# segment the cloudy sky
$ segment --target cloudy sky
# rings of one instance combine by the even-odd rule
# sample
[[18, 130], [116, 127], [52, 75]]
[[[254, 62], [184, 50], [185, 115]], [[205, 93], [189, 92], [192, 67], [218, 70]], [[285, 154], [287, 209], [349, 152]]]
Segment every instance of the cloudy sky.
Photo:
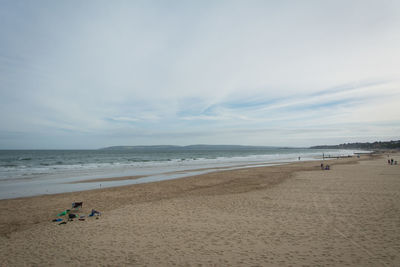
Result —
[[114, 145], [193, 144], [231, 144], [285, 146], [303, 146], [349, 142], [400, 139], [400, 1], [370, 0], [352, 1], [161, 1], [2, 1], [0, 3], [0, 149], [20, 148], [97, 148]]

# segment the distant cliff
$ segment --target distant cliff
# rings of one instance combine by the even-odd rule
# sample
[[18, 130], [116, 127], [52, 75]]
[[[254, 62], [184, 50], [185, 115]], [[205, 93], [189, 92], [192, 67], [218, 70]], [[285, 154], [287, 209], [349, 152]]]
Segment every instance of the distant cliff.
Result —
[[400, 140], [396, 140], [398, 141], [379, 142], [375, 142], [371, 143], [367, 142], [368, 143], [348, 143], [337, 145], [327, 145], [315, 146], [309, 148], [316, 149], [359, 149], [370, 150], [391, 149], [400, 149]]
[[278, 147], [260, 146], [251, 146], [229, 145], [194, 145], [184, 146], [164, 145], [157, 145], [153, 146], [114, 146], [103, 148], [100, 149], [103, 150], [157, 150], [259, 150], [274, 149]]
[[153, 146], [113, 146], [102, 148], [100, 149], [103, 150], [156, 150], [165, 149], [163, 150], [171, 149], [175, 149], [179, 148], [179, 146], [165, 145], [155, 145]]

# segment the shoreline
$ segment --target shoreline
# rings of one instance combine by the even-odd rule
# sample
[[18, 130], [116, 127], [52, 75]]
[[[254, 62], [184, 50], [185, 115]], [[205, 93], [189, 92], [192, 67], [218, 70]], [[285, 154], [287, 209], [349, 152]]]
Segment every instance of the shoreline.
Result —
[[[171, 171], [157, 173], [145, 175], [108, 176], [106, 175], [99, 177], [88, 178], [81, 180], [61, 182], [56, 179], [54, 183], [41, 185], [39, 191], [35, 186], [35, 193], [32, 193], [32, 189], [28, 186], [22, 186], [20, 189], [24, 191], [8, 193], [5, 197], [2, 192], [0, 200], [26, 198], [38, 196], [53, 195], [66, 193], [81, 192], [100, 189], [121, 187], [147, 183], [153, 183], [171, 180], [180, 179], [196, 176], [204, 175], [209, 173], [242, 169], [275, 166], [295, 163], [298, 161], [281, 162], [252, 163], [246, 164], [221, 166]], [[37, 184], [40, 180], [30, 181]], [[71, 180], [69, 177], [63, 180]], [[314, 160], [305, 160], [308, 161], [316, 161]]]
[[[287, 152], [281, 154], [251, 155], [240, 157], [222, 157], [220, 162], [218, 157], [215, 159], [193, 160], [183, 161], [179, 163], [157, 164], [132, 165], [126, 166], [123, 163], [121, 166], [106, 168], [102, 165], [92, 170], [86, 170], [85, 168], [92, 165], [79, 165], [79, 167], [70, 168], [54, 165], [57, 167], [44, 167], [43, 173], [34, 174], [41, 169], [32, 169], [44, 156], [40, 155], [26, 168], [5, 170], [3, 173], [0, 169], [1, 182], [0, 189], [0, 199], [9, 199], [21, 197], [26, 197], [38, 195], [51, 194], [89, 190], [99, 188], [122, 186], [133, 184], [186, 177], [216, 171], [247, 167], [261, 166], [279, 164], [284, 164], [288, 162], [297, 162], [297, 157], [302, 155], [302, 160], [318, 160], [319, 152], [312, 151], [308, 152], [300, 151], [295, 158], [293, 153], [285, 154]], [[346, 152], [340, 151], [333, 151], [332, 153], [340, 155], [352, 155], [355, 151]], [[104, 156], [95, 154], [94, 157], [102, 157]], [[16, 164], [23, 164], [19, 160]], [[21, 153], [21, 157], [26, 156]]]
[[[110, 182], [114, 181], [135, 180], [142, 178], [146, 178], [160, 176], [166, 176], [170, 175], [181, 174], [185, 175], [185, 176], [174, 178], [170, 178], [163, 180], [163, 179], [155, 181], [151, 181], [148, 183], [158, 182], [176, 179], [181, 179], [210, 173], [215, 172], [227, 171], [248, 168], [268, 167], [271, 166], [284, 165], [293, 163], [295, 162], [281, 162], [277, 163], [261, 163], [247, 164], [227, 166], [215, 167], [209, 167], [193, 169], [181, 170], [176, 171], [159, 173], [152, 175], [153, 174], [147, 175], [127, 176], [123, 176], [99, 178], [88, 179], [84, 180], [80, 180], [72, 182], [68, 182], [68, 184], [90, 183], [99, 182]], [[128, 186], [133, 184], [129, 184], [127, 185], [119, 185], [121, 186]], [[111, 187], [119, 187], [118, 185]], [[305, 162], [312, 160], [302, 161]], [[82, 191], [88, 191], [87, 189]], [[146, 181], [142, 183], [147, 183]], [[200, 173], [202, 174], [195, 174]]]

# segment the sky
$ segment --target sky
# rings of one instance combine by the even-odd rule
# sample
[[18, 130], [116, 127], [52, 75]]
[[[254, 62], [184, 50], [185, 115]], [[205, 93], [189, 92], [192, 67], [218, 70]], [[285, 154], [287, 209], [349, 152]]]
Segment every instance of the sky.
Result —
[[119, 145], [174, 145], [207, 144], [253, 145], [302, 147], [315, 145], [396, 140], [400, 138], [400, 1], [375, 0], [293, 1], [175, 1], [76, 1], [10, 1], [0, 0], [0, 149], [88, 149]]

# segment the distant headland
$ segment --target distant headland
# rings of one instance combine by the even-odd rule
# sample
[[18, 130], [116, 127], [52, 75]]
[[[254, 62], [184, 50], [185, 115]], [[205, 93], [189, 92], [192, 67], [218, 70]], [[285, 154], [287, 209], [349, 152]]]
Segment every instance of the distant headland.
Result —
[[113, 146], [102, 148], [100, 150], [161, 150], [159, 149], [166, 150], [257, 150], [274, 149], [278, 148], [282, 149], [282, 147], [262, 146], [253, 146], [231, 145], [206, 145], [201, 144], [197, 145], [180, 146], [170, 145], [160, 145], [138, 146]]
[[356, 142], [358, 143], [347, 143], [336, 145], [322, 145], [310, 147], [312, 149], [358, 149], [373, 150], [394, 149], [400, 149], [400, 140], [396, 140], [398, 141], [392, 141], [382, 142], [378, 141], [371, 143], [367, 142], [363, 143]]
[[[185, 151], [196, 150], [238, 150], [256, 150], [279, 149], [294, 149], [294, 147], [263, 146], [256, 146], [234, 145], [210, 145], [200, 144], [198, 145], [179, 146], [175, 145], [159, 145], [137, 146], [112, 146], [108, 147], [100, 148], [100, 150], [175, 150], [173, 151], [180, 150]], [[400, 149], [400, 140], [395, 141], [388, 141], [384, 142], [378, 141], [372, 143], [368, 142], [361, 143], [361, 142], [338, 144], [340, 145], [322, 145], [300, 148], [298, 149], [357, 149], [372, 150], [395, 149]]]

